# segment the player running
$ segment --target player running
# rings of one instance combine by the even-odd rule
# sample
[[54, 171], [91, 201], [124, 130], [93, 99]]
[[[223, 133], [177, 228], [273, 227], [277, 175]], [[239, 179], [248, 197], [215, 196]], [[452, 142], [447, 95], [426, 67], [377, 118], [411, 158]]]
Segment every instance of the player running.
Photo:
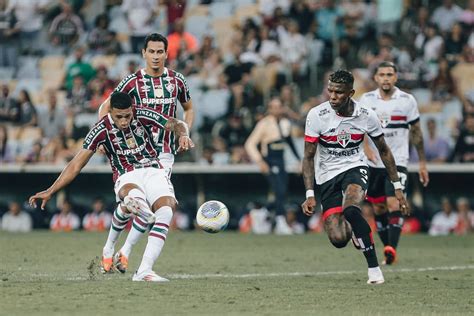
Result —
[[[100, 145], [103, 145], [112, 168], [116, 197], [120, 202], [115, 211], [108, 241], [115, 241], [131, 215], [121, 205], [147, 220], [153, 220], [153, 225], [150, 231], [147, 245], [140, 265], [137, 271], [133, 276], [133, 281], [168, 281], [152, 271], [153, 264], [159, 256], [165, 242], [176, 201], [173, 187], [165, 170], [158, 156], [159, 148], [153, 139], [152, 130], [158, 126], [169, 131], [173, 131], [179, 136], [179, 146], [186, 150], [195, 146], [189, 136], [188, 126], [183, 122], [173, 118], [168, 118], [149, 109], [144, 108], [136, 109], [132, 107], [130, 95], [116, 91], [110, 97], [110, 112], [100, 120], [89, 132], [85, 138], [82, 148], [65, 168], [51, 187], [30, 197], [29, 204], [36, 206], [36, 200], [42, 200], [41, 206], [42, 210], [48, 201], [55, 193], [68, 185], [80, 172]], [[110, 253], [103, 253], [110, 260], [102, 260], [103, 268], [107, 270], [111, 270], [112, 264], [113, 247], [108, 246]]]
[[[354, 78], [350, 72], [343, 70], [338, 70], [330, 75], [328, 84], [329, 100], [314, 108], [308, 113], [305, 132], [305, 143], [303, 163], [303, 177], [306, 190], [306, 199], [302, 205], [303, 212], [310, 217], [313, 213], [317, 202], [314, 193], [314, 179], [321, 194], [324, 226], [330, 241], [336, 248], [344, 248], [352, 236], [354, 245], [362, 250], [367, 261], [368, 267], [368, 284], [379, 284], [384, 282], [384, 277], [378, 263], [370, 226], [364, 218], [361, 212], [361, 204], [364, 200], [367, 187], [368, 169], [362, 146], [364, 135], [367, 134], [373, 139], [395, 189], [395, 194], [400, 203], [402, 212], [408, 214], [410, 210], [402, 191], [402, 186], [396, 170], [395, 162], [391, 152], [384, 139], [381, 125], [374, 111], [353, 100], [353, 86]], [[317, 166], [313, 163], [317, 152]]]
[[[167, 38], [157, 33], [152, 33], [146, 37], [142, 53], [146, 66], [135, 73], [128, 76], [119, 83], [114, 91], [128, 93], [132, 99], [133, 106], [137, 108], [147, 107], [168, 117], [176, 117], [178, 100], [184, 110], [184, 120], [191, 129], [194, 118], [194, 112], [189, 90], [184, 76], [180, 73], [165, 67], [165, 63], [167, 58], [168, 44]], [[158, 148], [160, 161], [170, 178], [174, 161], [174, 156], [177, 152], [176, 143], [176, 134], [170, 130], [165, 130], [157, 127], [153, 131]], [[138, 241], [148, 228], [147, 224], [139, 219], [135, 218], [131, 229], [123, 246], [114, 256], [114, 263], [116, 268], [123, 273], [127, 270], [129, 257], [133, 247]], [[101, 106], [99, 110], [99, 118], [105, 115], [111, 106], [108, 98]]]
[[[412, 95], [402, 91], [395, 86], [397, 79], [397, 68], [394, 63], [385, 61], [377, 66], [374, 78], [378, 86], [376, 90], [363, 94], [359, 102], [364, 105], [372, 108], [376, 113], [381, 123], [386, 141], [393, 154], [402, 186], [406, 188], [408, 175], [407, 166], [409, 155], [409, 138], [417, 150], [419, 158], [419, 180], [426, 187], [429, 181], [425, 158], [422, 132], [420, 127], [418, 106], [416, 100]], [[400, 205], [380, 157], [376, 150], [374, 142], [368, 139], [365, 146], [365, 153], [368, 158], [369, 172], [369, 185], [367, 193], [367, 200], [373, 204], [378, 234], [384, 245], [384, 263], [389, 265], [395, 262], [397, 255], [396, 249], [398, 244], [404, 220], [400, 209]]]

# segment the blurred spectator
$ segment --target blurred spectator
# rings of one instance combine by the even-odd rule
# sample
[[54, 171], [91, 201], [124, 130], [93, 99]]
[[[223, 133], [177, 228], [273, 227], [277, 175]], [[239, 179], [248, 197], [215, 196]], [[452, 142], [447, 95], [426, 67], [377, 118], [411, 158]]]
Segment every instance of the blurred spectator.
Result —
[[14, 98], [10, 96], [10, 90], [7, 84], [1, 84], [0, 103], [0, 122], [15, 122], [19, 120], [20, 110], [18, 102]]
[[177, 58], [180, 51], [193, 54], [198, 51], [198, 42], [195, 36], [188, 32], [184, 31], [184, 19], [180, 18], [175, 21], [174, 26], [174, 31], [168, 35], [168, 59], [171, 61]]
[[289, 11], [289, 16], [292, 20], [297, 21], [299, 30], [301, 34], [306, 35], [309, 31], [314, 19], [314, 15], [311, 10], [308, 1], [302, 0], [292, 0]]
[[216, 165], [225, 165], [229, 164], [230, 160], [230, 153], [227, 147], [225, 140], [224, 140], [220, 137], [214, 137], [212, 141], [213, 150], [212, 159], [212, 163]]
[[469, 0], [467, 4], [466, 8], [461, 14], [459, 17], [458, 21], [460, 22], [468, 28], [474, 26], [474, 0]]
[[108, 230], [111, 224], [112, 218], [112, 214], [105, 210], [105, 206], [102, 198], [96, 198], [93, 203], [92, 208], [92, 212], [85, 215], [82, 222], [83, 229], [87, 231], [103, 231]]
[[96, 70], [91, 66], [91, 64], [83, 60], [85, 51], [84, 47], [78, 47], [74, 52], [75, 59], [73, 63], [69, 65], [66, 71], [64, 82], [64, 86], [68, 91], [72, 90], [74, 78], [81, 76], [86, 85], [90, 80], [94, 78], [96, 74]]
[[438, 62], [438, 73], [432, 82], [431, 85], [432, 101], [438, 101], [445, 102], [451, 100], [457, 94], [456, 87], [454, 80], [451, 74], [450, 68], [447, 59], [441, 58]]
[[403, 0], [392, 0], [388, 1], [382, 0], [376, 0], [377, 10], [377, 30], [378, 34], [387, 33], [395, 35], [398, 28], [398, 25], [402, 17], [403, 9]]
[[342, 19], [343, 15], [343, 10], [335, 4], [335, 0], [322, 0], [321, 3], [321, 8], [315, 12], [315, 19], [317, 23], [318, 27], [318, 35], [320, 39], [324, 40], [326, 45], [332, 47], [332, 43], [333, 39], [340, 39], [344, 33], [344, 27], [340, 20]]
[[232, 147], [237, 146], [243, 146], [250, 132], [243, 126], [242, 118], [239, 113], [234, 113], [229, 116], [225, 125], [219, 130], [218, 134], [221, 138], [225, 140], [227, 147], [231, 149]]
[[147, 34], [152, 33], [154, 24], [154, 19], [156, 15], [158, 7], [158, 0], [123, 0], [121, 7], [127, 18], [130, 34], [130, 41], [132, 49], [132, 53], [140, 53], [146, 36]]
[[259, 203], [255, 203], [254, 207], [250, 210], [249, 214], [249, 218], [251, 230], [252, 233], [260, 235], [263, 234], [270, 234], [272, 229], [271, 214], [266, 207]]
[[305, 232], [305, 226], [301, 223], [298, 221], [297, 214], [299, 213], [299, 209], [300, 209], [299, 205], [290, 205], [290, 206], [286, 208], [286, 220], [288, 224], [288, 225], [291, 229], [291, 234], [304, 234]]
[[[443, 163], [447, 161], [450, 156], [450, 148], [447, 140], [437, 134], [437, 127], [435, 119], [429, 119], [427, 122], [427, 129], [428, 133], [425, 137], [424, 142], [426, 161], [433, 163]], [[418, 157], [416, 151], [412, 149], [410, 155], [410, 162], [418, 162]]]
[[444, 41], [442, 37], [438, 33], [436, 25], [428, 24], [424, 30], [424, 32], [419, 34], [415, 40], [415, 46], [418, 50], [420, 55], [423, 56], [424, 62], [436, 62], [441, 55]]
[[59, 39], [59, 44], [65, 48], [65, 51], [67, 51], [80, 39], [84, 32], [83, 24], [81, 18], [73, 12], [73, 8], [70, 4], [66, 2], [61, 3], [62, 8], [62, 12], [54, 18], [52, 22], [49, 30], [49, 34], [51, 38], [55, 37], [55, 38]]
[[32, 220], [29, 214], [22, 210], [20, 204], [17, 202], [9, 202], [9, 208], [8, 212], [3, 215], [1, 223], [2, 230], [10, 232], [20, 232], [24, 233], [32, 230]]
[[321, 216], [321, 212], [317, 211], [319, 212], [315, 212], [310, 218], [307, 225], [308, 225], [308, 230], [311, 232], [316, 233], [320, 233], [324, 231], [323, 222]]
[[89, 92], [82, 76], [77, 74], [73, 79], [73, 83], [71, 89], [67, 89], [67, 97], [69, 109], [75, 114], [86, 112], [88, 109], [88, 101], [90, 97]]
[[186, 0], [165, 0], [167, 9], [167, 18], [169, 31], [170, 33], [174, 31], [173, 26], [174, 28], [175, 22], [176, 20], [181, 19], [184, 15], [184, 14], [186, 7]]
[[37, 126], [38, 122], [37, 111], [34, 105], [33, 105], [28, 91], [24, 89], [20, 91], [18, 99], [19, 109], [19, 118], [17, 123], [22, 126]]
[[17, 19], [17, 25], [20, 30], [20, 38], [22, 51], [27, 54], [36, 53], [41, 49], [41, 37], [40, 35], [43, 24], [43, 17], [51, 0], [8, 0], [8, 10], [14, 12]]
[[287, 29], [279, 28], [278, 31], [282, 59], [288, 66], [291, 72], [293, 80], [297, 81], [301, 77], [305, 75], [308, 67], [306, 58], [308, 54], [307, 40], [305, 38], [299, 31], [299, 27], [296, 21], [291, 20], [287, 24]]
[[114, 45], [112, 42], [114, 38], [113, 32], [108, 29], [109, 24], [109, 20], [108, 15], [104, 13], [97, 16], [95, 20], [95, 25], [93, 29], [89, 32], [87, 40], [89, 49], [92, 54], [120, 54], [120, 45], [115, 46], [118, 51], [110, 51], [111, 46]]
[[457, 62], [459, 59], [462, 52], [463, 48], [467, 41], [463, 34], [462, 26], [458, 23], [455, 23], [449, 33], [447, 34], [444, 46], [444, 53], [447, 59], [451, 62]]
[[53, 88], [47, 92], [48, 100], [47, 107], [38, 107], [38, 126], [43, 130], [43, 136], [49, 139], [54, 137], [59, 134], [61, 129], [65, 128], [66, 124], [66, 113], [63, 105], [58, 104], [57, 97], [57, 93]]
[[453, 232], [456, 227], [458, 221], [458, 217], [453, 208], [451, 203], [449, 199], [443, 196], [441, 203], [442, 210], [435, 215], [432, 220], [429, 231], [429, 235], [434, 236], [448, 235]]
[[455, 162], [474, 162], [474, 115], [468, 115], [465, 119], [465, 123], [459, 135], [454, 149], [453, 154], [452, 160]]
[[474, 213], [472, 210], [468, 199], [464, 197], [457, 198], [456, 204], [458, 215], [458, 221], [457, 225], [455, 229], [455, 233], [459, 235], [464, 235], [471, 232], [474, 232]]
[[201, 165], [212, 165], [213, 163], [213, 159], [214, 149], [211, 147], [204, 147], [203, 151], [202, 149], [202, 154], [198, 162]]
[[73, 230], [77, 230], [80, 226], [80, 220], [78, 216], [73, 212], [72, 205], [69, 201], [65, 200], [62, 204], [62, 206], [60, 209], [60, 213], [54, 215], [50, 222], [50, 229], [57, 232], [61, 231], [68, 232]]
[[463, 11], [459, 6], [453, 3], [453, 0], [443, 0], [443, 4], [435, 9], [432, 16], [432, 22], [437, 25], [441, 32], [445, 33], [449, 32], [452, 27], [459, 19]]
[[7, 11], [7, 0], [0, 0], [0, 67], [12, 67], [16, 68], [18, 65], [18, 53], [19, 49], [18, 44], [19, 32], [19, 28], [17, 24], [17, 20], [14, 11]]
[[27, 153], [25, 157], [17, 157], [17, 162], [24, 162], [28, 164], [32, 164], [41, 162], [43, 161], [42, 154], [41, 156], [43, 147], [40, 141], [35, 141], [29, 151]]
[[13, 149], [9, 143], [8, 130], [5, 124], [0, 124], [0, 162], [4, 163], [8, 162], [12, 162], [14, 158], [13, 154]]

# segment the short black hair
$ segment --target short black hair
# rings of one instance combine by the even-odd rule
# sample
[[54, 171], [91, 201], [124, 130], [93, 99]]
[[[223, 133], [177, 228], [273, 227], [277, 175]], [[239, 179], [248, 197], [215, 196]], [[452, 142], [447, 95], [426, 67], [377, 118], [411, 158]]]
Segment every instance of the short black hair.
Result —
[[354, 80], [352, 73], [346, 70], [336, 70], [336, 71], [331, 74], [330, 73], [329, 80], [334, 83], [345, 84], [351, 87], [353, 86]]
[[146, 36], [144, 46], [144, 50], [146, 50], [149, 42], [151, 41], [156, 42], [163, 42], [165, 47], [165, 51], [169, 50], [168, 49], [168, 41], [166, 37], [158, 33], [151, 33]]
[[378, 64], [375, 70], [375, 74], [377, 73], [380, 68], [384, 68], [389, 67], [393, 68], [394, 72], [396, 73], [398, 72], [398, 68], [397, 67], [393, 62], [387, 61], [382, 61], [382, 62]]
[[131, 98], [127, 93], [119, 92], [115, 92], [111, 94], [110, 102], [111, 108], [124, 109], [130, 108], [132, 104], [132, 100]]

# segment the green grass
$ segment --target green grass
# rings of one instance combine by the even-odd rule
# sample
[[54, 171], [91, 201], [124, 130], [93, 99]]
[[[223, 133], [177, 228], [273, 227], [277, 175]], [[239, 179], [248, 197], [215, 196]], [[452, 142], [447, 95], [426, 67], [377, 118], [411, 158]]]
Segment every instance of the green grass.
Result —
[[[384, 268], [386, 281], [384, 285], [372, 286], [366, 284], [367, 271], [364, 256], [350, 245], [343, 250], [332, 248], [325, 235], [283, 236], [257, 236], [223, 233], [212, 235], [199, 232], [191, 233], [172, 232], [154, 269], [160, 274], [170, 278], [171, 282], [164, 284], [136, 283], [131, 281], [131, 272], [103, 276], [98, 274], [97, 261], [106, 238], [105, 234], [36, 232], [23, 235], [0, 234], [0, 315], [223, 315], [330, 315], [384, 315], [389, 314], [412, 315], [474, 315], [474, 236], [433, 238], [426, 236], [403, 236], [399, 250], [400, 262], [391, 268]], [[144, 238], [135, 248], [130, 259], [130, 271], [134, 271], [139, 263], [146, 242]], [[456, 266], [456, 270], [446, 269]]]

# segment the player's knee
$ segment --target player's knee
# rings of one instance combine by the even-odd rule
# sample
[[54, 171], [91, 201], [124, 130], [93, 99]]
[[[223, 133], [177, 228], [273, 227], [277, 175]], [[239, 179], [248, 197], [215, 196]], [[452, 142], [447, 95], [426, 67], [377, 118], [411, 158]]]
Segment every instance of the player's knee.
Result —
[[350, 239], [350, 237], [348, 238], [342, 234], [338, 236], [330, 236], [329, 238], [332, 245], [337, 248], [344, 248], [348, 243]]
[[168, 206], [173, 211], [175, 211], [177, 207], [177, 202], [175, 198], [171, 196], [163, 196], [165, 197], [160, 197], [158, 200], [153, 203], [152, 209], [153, 211], [157, 211], [159, 209], [164, 206]]

